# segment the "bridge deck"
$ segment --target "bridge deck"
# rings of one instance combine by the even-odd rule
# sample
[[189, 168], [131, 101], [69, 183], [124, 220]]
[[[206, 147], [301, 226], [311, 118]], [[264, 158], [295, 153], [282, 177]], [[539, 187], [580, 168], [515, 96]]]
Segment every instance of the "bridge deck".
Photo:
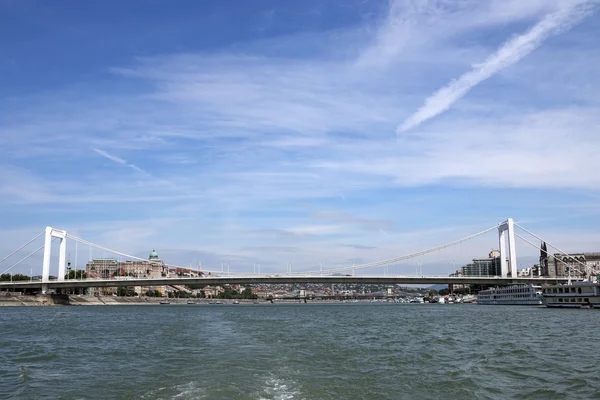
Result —
[[[49, 289], [62, 289], [96, 287], [151, 286], [174, 285], [204, 285], [217, 286], [237, 284], [243, 285], [254, 284], [422, 284], [426, 285], [441, 284], [471, 284], [494, 285], [524, 284], [531, 283], [539, 285], [546, 284], [566, 283], [568, 278], [541, 278], [521, 277], [513, 278], [491, 277], [417, 277], [395, 276], [245, 276], [241, 277], [172, 278], [143, 279], [139, 278], [121, 279], [90, 279], [80, 280], [50, 281], [44, 284]], [[42, 288], [42, 281], [0, 282], [0, 289], [11, 289]]]

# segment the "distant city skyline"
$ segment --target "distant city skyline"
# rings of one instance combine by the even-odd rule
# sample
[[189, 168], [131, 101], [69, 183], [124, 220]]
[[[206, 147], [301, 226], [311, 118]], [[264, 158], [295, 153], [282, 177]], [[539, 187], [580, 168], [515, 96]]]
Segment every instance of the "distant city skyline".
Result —
[[[236, 2], [152, 1], [85, 3], [73, 0], [54, 2], [0, 0], [0, 150], [0, 259], [50, 225], [90, 241], [144, 258], [154, 248], [168, 264], [218, 269], [224, 262], [237, 271], [252, 271], [255, 262], [263, 272], [285, 271], [289, 262], [295, 271], [350, 265], [392, 258], [456, 240], [511, 218], [567, 252], [600, 251], [600, 177], [595, 159], [600, 152], [600, 101], [598, 95], [600, 17], [598, 2], [581, 0], [410, 1], [406, 0], [284, 3], [273, 0]], [[482, 237], [395, 268], [397, 274], [415, 274], [415, 264], [430, 265], [425, 275], [445, 274], [498, 247], [496, 231]], [[518, 239], [519, 269], [535, 262], [540, 250]], [[38, 258], [10, 272], [29, 274]]]

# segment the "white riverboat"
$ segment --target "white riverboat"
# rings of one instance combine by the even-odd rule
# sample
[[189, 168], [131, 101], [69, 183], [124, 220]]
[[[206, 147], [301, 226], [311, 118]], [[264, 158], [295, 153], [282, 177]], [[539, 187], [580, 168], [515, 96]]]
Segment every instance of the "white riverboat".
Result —
[[542, 291], [545, 304], [547, 307], [566, 308], [600, 308], [600, 282], [593, 282], [585, 281], [583, 282], [577, 282], [570, 284], [545, 286]]
[[540, 286], [530, 285], [515, 285], [511, 286], [490, 288], [485, 290], [480, 291], [477, 295], [477, 304], [482, 305], [536, 305], [538, 306], [543, 304], [542, 291]]

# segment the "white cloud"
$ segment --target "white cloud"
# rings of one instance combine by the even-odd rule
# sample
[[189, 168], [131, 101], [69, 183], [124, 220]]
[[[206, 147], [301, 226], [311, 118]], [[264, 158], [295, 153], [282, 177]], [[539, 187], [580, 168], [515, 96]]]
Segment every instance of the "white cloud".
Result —
[[[502, 219], [514, 208], [534, 207], [517, 192], [508, 200], [470, 207], [478, 194], [491, 188], [517, 188], [562, 189], [542, 194], [557, 199], [557, 215], [570, 216], [573, 212], [559, 192], [580, 193], [600, 186], [594, 161], [600, 149], [596, 69], [600, 68], [594, 40], [583, 41], [568, 31], [569, 44], [544, 46], [514, 68], [503, 71], [503, 86], [483, 85], [457, 105], [461, 114], [433, 120], [416, 134], [408, 132], [396, 138], [396, 124], [450, 77], [459, 75], [508, 36], [566, 3], [559, 1], [393, 1], [385, 19], [373, 27], [294, 35], [237, 45], [234, 51], [155, 55], [141, 60], [123, 60], [100, 87], [92, 82], [42, 96], [26, 96], [0, 122], [0, 144], [6, 153], [0, 173], [1, 209], [9, 213], [33, 204], [41, 228], [50, 220], [63, 227], [93, 226], [95, 218], [111, 220], [109, 225], [80, 235], [87, 239], [145, 256], [153, 246], [171, 249], [169, 263], [188, 263], [187, 255], [206, 255], [214, 264], [233, 259], [247, 261], [260, 260], [266, 267], [282, 270], [293, 246], [295, 269], [324, 264], [343, 265], [350, 258], [374, 261], [413, 252], [480, 229], [458, 226], [481, 218]], [[435, 223], [440, 230], [416, 226], [430, 223], [456, 187], [472, 189]], [[485, 255], [497, 238], [467, 246], [462, 257]], [[89, 156], [94, 153], [137, 173], [118, 168], [95, 168], [99, 159]], [[594, 27], [584, 26], [592, 38]]]
[[398, 127], [398, 133], [404, 132], [419, 125], [423, 122], [436, 116], [449, 108], [455, 102], [465, 95], [471, 88], [503, 69], [517, 62], [540, 46], [544, 40], [553, 35], [561, 33], [568, 29], [591, 13], [591, 3], [586, 0], [566, 2], [556, 11], [549, 14], [524, 34], [515, 37], [507, 41], [494, 53], [487, 58], [483, 63], [474, 66], [472, 70], [438, 91], [426, 100], [424, 105]]
[[[405, 136], [396, 148], [392, 142], [374, 144], [364, 143], [351, 154], [347, 148], [345, 160], [319, 161], [319, 167], [369, 176], [393, 178], [398, 185], [408, 187], [437, 184], [447, 182], [458, 186], [477, 187], [564, 188], [597, 188], [600, 184], [594, 157], [600, 150], [600, 138], [596, 135], [590, 135], [590, 131], [600, 128], [599, 107], [559, 109], [508, 117], [495, 117], [464, 119], [460, 122], [452, 121], [442, 121], [414, 137]], [[379, 153], [376, 160], [365, 160], [358, 155], [366, 151]]]
[[284, 230], [297, 236], [314, 235], [324, 236], [337, 233], [341, 231], [341, 226], [335, 225], [311, 225], [309, 226], [305, 226], [291, 227]]
[[[457, 1], [453, 0], [390, 0], [386, 14], [382, 20], [377, 20], [373, 28], [374, 34], [368, 45], [360, 54], [356, 64], [363, 67], [385, 67], [391, 64], [396, 67], [399, 61], [413, 58], [415, 53], [435, 49], [439, 55], [439, 44], [452, 44], [452, 40], [464, 33], [478, 29], [484, 29], [533, 18], [553, 10], [563, 0], [490, 0], [486, 1], [470, 0]], [[447, 63], [456, 61], [446, 57], [443, 61]]]
[[282, 146], [315, 144], [314, 135], [321, 135], [334, 131], [364, 132], [369, 126], [393, 123], [394, 103], [400, 100], [391, 95], [382, 95], [377, 84], [372, 83], [346, 62], [329, 60], [293, 60], [275, 57], [267, 58], [242, 55], [195, 55], [187, 54], [144, 60], [132, 69], [114, 71], [125, 76], [147, 79], [157, 85], [158, 89], [154, 96], [161, 101], [185, 106], [205, 128], [194, 133], [196, 138], [213, 137], [213, 132], [219, 132], [219, 137], [241, 137]]
[[54, 197], [44, 181], [24, 169], [10, 165], [0, 165], [0, 195], [4, 201], [9, 200], [28, 201], [39, 201], [44, 202], [48, 201]]

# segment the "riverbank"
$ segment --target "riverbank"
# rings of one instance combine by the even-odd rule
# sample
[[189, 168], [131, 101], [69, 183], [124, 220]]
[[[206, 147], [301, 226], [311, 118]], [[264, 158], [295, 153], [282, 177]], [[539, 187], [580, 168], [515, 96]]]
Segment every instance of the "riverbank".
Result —
[[[32, 296], [6, 292], [0, 294], [0, 307], [7, 306], [53, 306], [57, 305], [68, 306], [116, 305], [155, 305], [167, 303], [170, 304], [196, 304], [200, 305], [205, 304], [234, 304], [234, 299], [228, 299], [177, 298], [132, 297], [96, 296], [74, 295], [63, 295], [53, 294]], [[255, 300], [248, 300], [240, 299], [236, 301], [240, 304], [272, 304], [270, 300], [263, 299]], [[298, 303], [303, 301], [296, 299], [276, 299], [274, 303]], [[343, 301], [337, 300], [309, 300], [308, 303], [340, 303]]]
[[[33, 296], [9, 293], [0, 293], [0, 307], [5, 306], [47, 306], [54, 305], [79, 306], [102, 305], [155, 305], [167, 302], [170, 304], [209, 304], [218, 301], [211, 299], [176, 299], [172, 298], [132, 297], [96, 296], [72, 295], [60, 295], [56, 294], [40, 295]], [[252, 304], [253, 300], [238, 300], [239, 304], [246, 303]], [[218, 300], [219, 303], [233, 303], [233, 300]]]
[[[265, 299], [252, 300], [246, 299], [217, 299], [195, 298], [185, 298], [127, 297], [103, 296], [69, 295], [47, 294], [49, 295], [37, 295], [33, 296], [7, 292], [3, 293], [0, 292], [0, 307], [7, 306], [83, 306], [106, 305], [143, 305], [176, 304], [218, 305], [223, 304], [285, 304], [304, 303], [304, 300], [296, 299], [276, 299], [272, 301]], [[386, 300], [363, 300], [317, 299], [309, 299], [306, 303], [348, 303], [352, 302], [369, 303], [386, 303]]]

